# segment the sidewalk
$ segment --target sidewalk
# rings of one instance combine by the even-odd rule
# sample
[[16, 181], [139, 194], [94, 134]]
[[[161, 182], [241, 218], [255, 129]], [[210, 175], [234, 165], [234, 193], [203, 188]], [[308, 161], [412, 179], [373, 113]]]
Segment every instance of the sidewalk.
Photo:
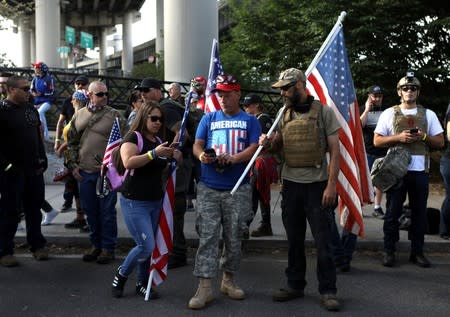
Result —
[[[84, 246], [89, 247], [90, 245], [87, 233], [81, 233], [77, 230], [65, 229], [63, 225], [75, 219], [75, 210], [73, 207], [69, 212], [61, 213], [56, 217], [51, 225], [42, 227], [42, 231], [49, 243], [53, 243], [58, 245], [77, 246]], [[262, 237], [256, 238], [252, 237], [248, 240], [244, 241], [244, 247], [254, 249], [258, 248], [267, 249], [287, 248], [286, 236], [281, 219], [281, 213], [279, 192], [275, 186], [272, 191], [272, 227], [274, 235], [270, 237]], [[372, 216], [373, 204], [365, 207], [363, 211], [366, 235], [364, 239], [358, 239], [357, 249], [364, 250], [383, 251], [383, 235], [382, 231], [383, 221]], [[59, 210], [63, 203], [63, 197], [64, 185], [61, 183], [54, 183], [51, 185], [46, 185], [46, 198], [55, 209]], [[450, 251], [450, 242], [442, 239], [437, 235], [425, 235], [425, 246], [426, 250], [439, 252], [446, 252]], [[195, 229], [195, 212], [186, 212], [185, 219], [185, 235], [189, 246], [195, 246], [198, 244], [198, 239]], [[130, 244], [132, 241], [123, 220], [120, 209], [120, 205], [118, 202], [117, 207], [118, 215], [117, 219], [118, 223], [118, 242]], [[442, 195], [430, 193], [428, 204], [429, 207], [440, 208], [443, 199]], [[400, 241], [398, 246], [399, 250], [409, 250], [410, 244], [408, 240], [406, 231], [400, 231]], [[259, 211], [250, 228], [250, 232], [258, 226], [260, 219]], [[313, 240], [310, 231], [307, 229], [306, 243], [309, 247], [313, 245]], [[25, 231], [17, 231], [16, 240], [24, 242]]]

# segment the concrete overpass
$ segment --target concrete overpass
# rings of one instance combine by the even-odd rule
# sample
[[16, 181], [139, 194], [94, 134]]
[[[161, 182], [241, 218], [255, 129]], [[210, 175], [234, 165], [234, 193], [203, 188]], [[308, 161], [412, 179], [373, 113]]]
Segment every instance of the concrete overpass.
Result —
[[[99, 54], [98, 69], [100, 76], [107, 67], [106, 52], [107, 45], [106, 36], [112, 33], [112, 28], [118, 24], [122, 24], [123, 30], [121, 61], [121, 68], [123, 76], [129, 76], [134, 65], [131, 28], [132, 23], [140, 19], [139, 11], [146, 0], [27, 0], [23, 1], [5, 0], [12, 5], [27, 4], [35, 7], [30, 14], [20, 14], [16, 20], [21, 38], [22, 50], [22, 56], [21, 67], [28, 67], [32, 61], [39, 60], [43, 61], [51, 67], [60, 68], [64, 66], [56, 48], [65, 46], [65, 26], [69, 26], [75, 29], [77, 34], [82, 31], [93, 35], [94, 45], [100, 47]], [[155, 53], [164, 53], [165, 78], [172, 81], [187, 82], [195, 74], [207, 74], [208, 70], [212, 39], [218, 37], [218, 12], [219, 2], [212, 0], [154, 0], [156, 4], [155, 16], [157, 32], [157, 36], [155, 40]], [[71, 48], [77, 50], [82, 49], [76, 46]]]

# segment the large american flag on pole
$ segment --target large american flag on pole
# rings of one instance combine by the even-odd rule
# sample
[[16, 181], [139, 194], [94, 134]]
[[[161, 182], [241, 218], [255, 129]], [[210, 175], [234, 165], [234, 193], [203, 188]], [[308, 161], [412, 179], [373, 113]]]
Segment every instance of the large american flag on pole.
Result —
[[218, 99], [217, 93], [212, 93], [211, 91], [216, 88], [216, 80], [217, 76], [225, 74], [224, 73], [222, 65], [219, 55], [218, 43], [216, 39], [213, 39], [211, 54], [210, 65], [208, 77], [207, 86], [205, 92], [205, 112], [213, 112], [221, 109]]
[[122, 140], [121, 136], [119, 118], [116, 117], [116, 118], [113, 123], [110, 134], [109, 138], [105, 151], [102, 163], [102, 172], [104, 171], [104, 167], [106, 167], [111, 160], [111, 155], [113, 150], [118, 146], [119, 146]]
[[342, 25], [331, 38], [312, 71], [307, 74], [307, 88], [309, 92], [323, 103], [333, 109], [342, 128], [339, 133], [340, 147], [340, 170], [338, 178], [337, 189], [339, 200], [340, 222], [346, 229], [360, 236], [364, 236], [364, 225], [362, 217], [362, 206], [366, 203], [370, 203], [373, 199], [373, 189], [370, 177], [362, 134], [359, 110], [346, 50]]

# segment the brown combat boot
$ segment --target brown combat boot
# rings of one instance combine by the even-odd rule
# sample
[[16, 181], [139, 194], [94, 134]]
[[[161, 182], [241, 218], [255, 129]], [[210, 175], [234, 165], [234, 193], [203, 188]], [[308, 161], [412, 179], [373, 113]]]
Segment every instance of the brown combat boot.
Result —
[[221, 285], [220, 290], [222, 293], [233, 299], [235, 299], [240, 300], [245, 298], [245, 294], [243, 290], [238, 286], [235, 283], [233, 279], [233, 273], [227, 272], [223, 272], [223, 276]]
[[199, 285], [195, 295], [190, 299], [188, 306], [191, 309], [201, 309], [205, 307], [207, 303], [211, 302], [214, 299], [212, 291], [212, 281], [211, 279], [203, 278], [199, 278]]

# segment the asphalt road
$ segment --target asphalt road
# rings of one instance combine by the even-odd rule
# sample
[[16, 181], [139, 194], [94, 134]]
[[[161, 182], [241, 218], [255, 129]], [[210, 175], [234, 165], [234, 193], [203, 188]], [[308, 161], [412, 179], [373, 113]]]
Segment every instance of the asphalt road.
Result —
[[[283, 303], [276, 303], [271, 300], [272, 289], [284, 286], [284, 269], [286, 265], [286, 254], [276, 252], [271, 254], [244, 254], [240, 272], [237, 277], [239, 284], [248, 295], [244, 301], [235, 301], [227, 298], [219, 293], [219, 279], [215, 281], [217, 298], [206, 309], [198, 311], [189, 310], [186, 305], [190, 297], [195, 293], [197, 282], [192, 273], [193, 258], [189, 258], [189, 266], [169, 271], [169, 279], [158, 288], [161, 298], [148, 302], [134, 295], [134, 277], [130, 277], [126, 286], [124, 298], [118, 299], [112, 298], [110, 294], [110, 285], [116, 268], [120, 263], [120, 258], [110, 265], [102, 265], [81, 262], [80, 255], [53, 255], [49, 261], [37, 262], [26, 253], [17, 255], [21, 265], [14, 268], [0, 267], [0, 316], [64, 316], [231, 316], [324, 316], [333, 314], [320, 307], [316, 280], [314, 255], [308, 255], [307, 285], [305, 298]], [[380, 265], [380, 253], [357, 253], [350, 273], [338, 273], [338, 296], [342, 304], [340, 315], [349, 316], [448, 316], [450, 305], [450, 254], [431, 254], [432, 268], [428, 269], [419, 268], [407, 262], [408, 254], [400, 254], [398, 267], [386, 268]]]

